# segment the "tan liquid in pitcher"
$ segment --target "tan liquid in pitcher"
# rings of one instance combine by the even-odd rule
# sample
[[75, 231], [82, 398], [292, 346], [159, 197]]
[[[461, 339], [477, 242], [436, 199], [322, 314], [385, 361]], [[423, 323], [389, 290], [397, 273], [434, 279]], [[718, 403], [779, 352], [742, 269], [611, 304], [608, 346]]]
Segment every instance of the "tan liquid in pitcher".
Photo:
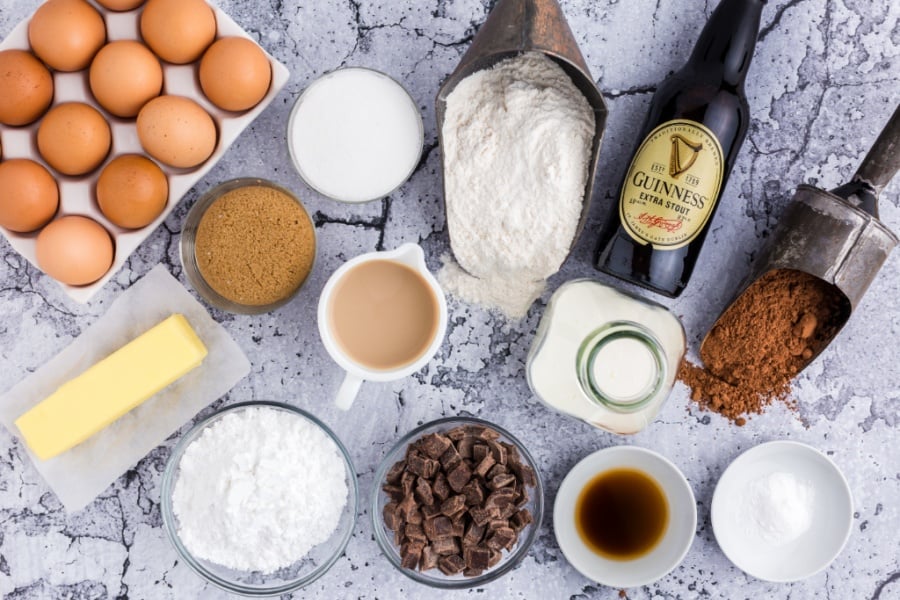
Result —
[[390, 260], [371, 260], [353, 267], [337, 283], [332, 294], [328, 314], [331, 329], [338, 344], [351, 360], [366, 368], [381, 370], [393, 370], [412, 363], [425, 353], [436, 335], [439, 321], [438, 301], [425, 279], [410, 267]]

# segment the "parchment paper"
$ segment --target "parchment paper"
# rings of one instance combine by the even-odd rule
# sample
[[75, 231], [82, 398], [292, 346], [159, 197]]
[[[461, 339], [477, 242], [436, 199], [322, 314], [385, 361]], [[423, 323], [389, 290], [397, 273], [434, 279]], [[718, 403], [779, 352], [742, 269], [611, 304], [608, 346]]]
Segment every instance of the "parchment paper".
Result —
[[226, 393], [250, 371], [250, 363], [240, 348], [229, 335], [161, 264], [113, 301], [107, 313], [82, 333], [74, 342], [0, 398], [0, 421], [14, 436], [22, 438], [14, 420], [55, 391], [58, 387], [174, 313], [184, 315], [208, 349], [208, 354], [201, 365], [96, 435], [68, 451], [44, 462], [32, 454], [23, 440], [22, 445], [38, 471], [70, 513], [84, 508], [119, 477], [206, 406]]

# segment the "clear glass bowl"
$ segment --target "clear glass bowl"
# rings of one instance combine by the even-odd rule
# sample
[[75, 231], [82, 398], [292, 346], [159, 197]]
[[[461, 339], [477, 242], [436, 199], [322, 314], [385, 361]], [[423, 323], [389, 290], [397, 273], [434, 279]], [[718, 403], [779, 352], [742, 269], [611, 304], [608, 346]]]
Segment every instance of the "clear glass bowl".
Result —
[[195, 246], [197, 231], [201, 221], [206, 212], [216, 201], [227, 193], [240, 188], [251, 186], [261, 186], [270, 188], [278, 191], [294, 200], [313, 225], [314, 254], [318, 248], [314, 224], [302, 202], [291, 191], [268, 180], [257, 178], [239, 178], [224, 182], [210, 190], [199, 199], [189, 211], [185, 219], [180, 240], [180, 254], [183, 267], [190, 283], [209, 304], [222, 310], [239, 314], [261, 314], [273, 311], [291, 301], [303, 287], [315, 267], [316, 258], [315, 254], [309, 273], [293, 292], [273, 303], [262, 305], [249, 305], [237, 303], [219, 294], [203, 277], [196, 257]]
[[[544, 510], [544, 497], [542, 480], [534, 460], [525, 447], [510, 433], [501, 427], [487, 421], [471, 417], [450, 417], [436, 420], [418, 427], [408, 433], [389, 451], [380, 464], [374, 478], [375, 483], [370, 508], [376, 540], [381, 550], [395, 568], [413, 580], [436, 588], [447, 589], [462, 589], [476, 587], [497, 580], [517, 566], [528, 553], [539, 532]], [[500, 434], [500, 440], [512, 444], [518, 448], [522, 462], [532, 468], [535, 474], [536, 484], [530, 491], [530, 500], [524, 507], [529, 509], [534, 520], [520, 532], [517, 544], [510, 552], [503, 550], [503, 557], [497, 565], [478, 576], [468, 577], [461, 574], [448, 576], [436, 569], [423, 572], [402, 567], [399, 551], [393, 540], [393, 531], [388, 529], [383, 520], [382, 511], [389, 498], [382, 488], [388, 471], [394, 463], [404, 458], [408, 445], [426, 434], [446, 431], [460, 425], [476, 425], [488, 427]]]
[[[260, 597], [286, 594], [308, 585], [326, 573], [343, 553], [353, 532], [358, 511], [359, 494], [356, 473], [347, 450], [342, 443], [330, 429], [315, 417], [300, 409], [283, 403], [264, 401], [257, 401], [236, 404], [218, 411], [193, 427], [176, 445], [168, 461], [162, 480], [161, 505], [164, 527], [170, 540], [178, 553], [191, 569], [207, 581], [228, 592], [248, 596]], [[177, 517], [173, 514], [172, 495], [179, 471], [180, 462], [186, 448], [208, 427], [229, 413], [258, 407], [269, 408], [284, 412], [287, 418], [304, 418], [316, 425], [335, 443], [343, 460], [348, 488], [348, 497], [337, 528], [328, 540], [316, 546], [304, 557], [300, 558], [291, 566], [269, 574], [235, 570], [192, 556], [179, 538]]]

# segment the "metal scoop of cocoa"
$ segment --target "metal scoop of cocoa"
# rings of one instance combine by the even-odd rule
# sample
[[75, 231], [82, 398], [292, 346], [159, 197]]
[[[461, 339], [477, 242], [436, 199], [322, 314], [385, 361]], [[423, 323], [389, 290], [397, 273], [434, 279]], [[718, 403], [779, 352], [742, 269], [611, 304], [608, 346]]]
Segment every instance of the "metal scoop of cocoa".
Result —
[[746, 424], [746, 415], [761, 413], [773, 401], [783, 401], [793, 408], [790, 383], [831, 341], [846, 322], [851, 312], [850, 302], [836, 286], [800, 270], [780, 269], [768, 272], [751, 284], [720, 317], [701, 345], [700, 356], [704, 366], [699, 366], [683, 361], [677, 377], [692, 390], [692, 399], [705, 409], [718, 412], [739, 426]]

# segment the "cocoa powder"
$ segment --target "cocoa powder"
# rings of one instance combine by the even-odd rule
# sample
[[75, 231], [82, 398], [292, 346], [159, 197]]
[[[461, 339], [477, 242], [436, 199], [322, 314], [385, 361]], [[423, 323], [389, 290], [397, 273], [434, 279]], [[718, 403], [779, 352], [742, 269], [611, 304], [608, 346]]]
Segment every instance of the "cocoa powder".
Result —
[[702, 367], [683, 361], [677, 377], [692, 389], [692, 397], [702, 408], [720, 413], [739, 426], [745, 424], [745, 415], [760, 413], [773, 401], [780, 400], [793, 407], [790, 383], [826, 346], [850, 315], [849, 301], [839, 290], [827, 282], [801, 271], [782, 269], [768, 272], [752, 284], [727, 310], [718, 320], [701, 347]]

